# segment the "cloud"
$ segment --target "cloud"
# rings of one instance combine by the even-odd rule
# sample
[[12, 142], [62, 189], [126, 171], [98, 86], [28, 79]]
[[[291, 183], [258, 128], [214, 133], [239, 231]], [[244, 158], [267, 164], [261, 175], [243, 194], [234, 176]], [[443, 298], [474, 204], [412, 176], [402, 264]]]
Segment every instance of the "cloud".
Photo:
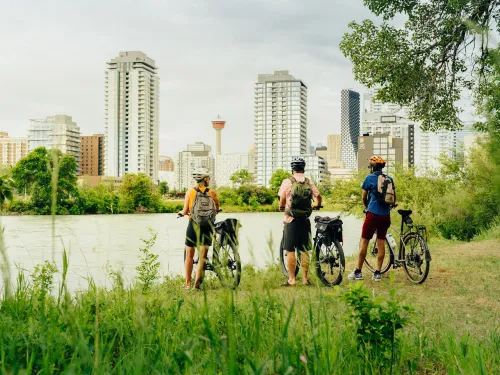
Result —
[[91, 134], [104, 131], [104, 74], [107, 62], [124, 50], [140, 50], [155, 60], [160, 69], [160, 153], [170, 155], [185, 149], [187, 143], [202, 141], [214, 145], [215, 135], [210, 122], [218, 113], [228, 121], [223, 133], [223, 152], [235, 152], [248, 149], [253, 140], [253, 89], [258, 73], [271, 73], [276, 70], [287, 70], [308, 85], [308, 134], [313, 143], [326, 141], [327, 134], [340, 131], [340, 90], [347, 87], [362, 88], [353, 80], [350, 63], [339, 52], [338, 45], [349, 21], [370, 17], [361, 0], [341, 1], [314, 0], [264, 1], [223, 0], [203, 1], [146, 0], [141, 2], [125, 0], [95, 1], [20, 1], [3, 3], [0, 10], [0, 42], [3, 48], [0, 71], [2, 113], [0, 127], [14, 135], [26, 135], [29, 119], [60, 113], [71, 115], [80, 126], [83, 134]]

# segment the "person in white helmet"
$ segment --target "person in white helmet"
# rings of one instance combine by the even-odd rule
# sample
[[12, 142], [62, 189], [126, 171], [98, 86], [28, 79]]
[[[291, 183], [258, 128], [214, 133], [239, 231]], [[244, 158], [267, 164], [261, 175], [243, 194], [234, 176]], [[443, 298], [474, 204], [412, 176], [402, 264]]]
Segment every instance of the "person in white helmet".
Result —
[[184, 289], [191, 289], [193, 263], [195, 248], [198, 248], [199, 258], [193, 289], [199, 290], [203, 279], [205, 262], [209, 248], [212, 244], [215, 216], [220, 208], [220, 202], [215, 191], [208, 188], [210, 184], [210, 175], [203, 170], [198, 170], [192, 175], [196, 185], [186, 192], [183, 211], [178, 212], [180, 216], [189, 215], [189, 221], [186, 233], [186, 239], [185, 282]]
[[[322, 198], [317, 188], [313, 182], [304, 176], [306, 161], [301, 157], [293, 157], [291, 162], [292, 176], [283, 181], [278, 194], [280, 197], [280, 210], [285, 211], [284, 224], [284, 250], [287, 251], [287, 263], [289, 271], [289, 279], [281, 286], [296, 286], [296, 280], [295, 276], [296, 258], [296, 250], [301, 258], [301, 262], [303, 270], [303, 281], [304, 285], [311, 285], [308, 279], [309, 251], [312, 247], [311, 238], [311, 224], [309, 218], [313, 209], [318, 211], [321, 206]], [[312, 206], [313, 198], [316, 202], [315, 206]]]

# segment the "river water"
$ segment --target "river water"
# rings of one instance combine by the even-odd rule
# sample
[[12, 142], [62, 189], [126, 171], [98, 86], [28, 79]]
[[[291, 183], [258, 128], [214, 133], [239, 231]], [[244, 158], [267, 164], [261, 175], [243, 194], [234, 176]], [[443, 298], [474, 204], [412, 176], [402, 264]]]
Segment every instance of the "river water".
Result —
[[[0, 218], [4, 231], [4, 239], [13, 278], [19, 269], [23, 269], [30, 273], [35, 265], [54, 259], [59, 269], [62, 270], [62, 253], [65, 248], [69, 256], [68, 284], [70, 291], [87, 287], [89, 277], [93, 279], [97, 285], [110, 286], [110, 281], [105, 269], [108, 263], [115, 269], [119, 269], [127, 280], [132, 280], [136, 274], [135, 268], [139, 263], [141, 238], [150, 238], [148, 227], [157, 232], [158, 236], [152, 251], [158, 253], [162, 275], [171, 275], [182, 274], [185, 231], [187, 224], [187, 218], [177, 219], [175, 214], [138, 214], [134, 215], [100, 215], [60, 216], [56, 217], [55, 236], [52, 236], [52, 218], [47, 216], [9, 216]], [[279, 246], [283, 229], [281, 213], [220, 213], [216, 220], [221, 220], [231, 217], [240, 220], [242, 227], [240, 231], [240, 253], [243, 265], [252, 264], [258, 267], [263, 267], [277, 261]], [[350, 255], [357, 251], [362, 221], [353, 217], [344, 217], [344, 253]], [[319, 216], [337, 216], [331, 212], [321, 212]]]

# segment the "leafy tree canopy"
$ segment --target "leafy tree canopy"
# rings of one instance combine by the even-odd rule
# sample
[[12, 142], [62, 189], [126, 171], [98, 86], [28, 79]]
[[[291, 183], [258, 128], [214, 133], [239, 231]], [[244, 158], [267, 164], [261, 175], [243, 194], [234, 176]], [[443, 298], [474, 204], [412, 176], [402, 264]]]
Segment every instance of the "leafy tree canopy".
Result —
[[270, 185], [272, 190], [276, 193], [278, 192], [280, 187], [281, 187], [282, 182], [291, 175], [290, 173], [282, 169], [277, 169], [273, 174], [269, 182]]
[[240, 186], [242, 185], [251, 183], [253, 180], [253, 175], [247, 170], [245, 168], [234, 173], [230, 178], [231, 182], [235, 185]]

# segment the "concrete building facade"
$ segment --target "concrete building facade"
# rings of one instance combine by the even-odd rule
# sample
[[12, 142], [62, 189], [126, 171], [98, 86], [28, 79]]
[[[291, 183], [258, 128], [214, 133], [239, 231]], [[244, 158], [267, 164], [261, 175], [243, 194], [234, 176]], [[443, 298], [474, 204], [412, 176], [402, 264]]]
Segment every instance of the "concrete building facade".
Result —
[[258, 185], [267, 186], [272, 175], [278, 168], [288, 170], [292, 157], [307, 154], [307, 87], [302, 81], [290, 75], [288, 71], [275, 71], [274, 74], [259, 74], [257, 83], [255, 84], [254, 119], [254, 136], [257, 156], [256, 171], [256, 181]]
[[28, 152], [28, 139], [23, 137], [9, 137], [8, 132], [0, 132], [0, 165], [5, 166], [13, 167], [18, 161], [27, 156]]
[[327, 156], [326, 158], [329, 169], [334, 168], [344, 168], [344, 165], [341, 160], [341, 134], [332, 134], [327, 136]]
[[[311, 179], [318, 185], [330, 179], [330, 174], [328, 170], [327, 161], [322, 157], [315, 155], [305, 155], [304, 158], [306, 162], [305, 173], [306, 176]], [[291, 169], [288, 166], [287, 170]]]
[[92, 136], [80, 136], [80, 176], [104, 176], [104, 134], [96, 134]]
[[168, 156], [161, 156], [160, 154], [159, 159], [159, 171], [169, 171], [173, 172], [174, 170], [174, 166], [175, 164], [172, 158]]
[[107, 63], [105, 90], [105, 171], [106, 175], [120, 177], [128, 173], [144, 173], [156, 181], [158, 172], [159, 112], [159, 80], [158, 69], [153, 60], [141, 52], [135, 51], [120, 52], [119, 57], [113, 59]]
[[249, 168], [249, 153], [229, 153], [231, 154], [219, 155], [216, 156], [215, 168], [216, 172], [215, 180], [217, 187], [224, 186], [228, 186], [232, 188], [233, 184], [230, 178], [234, 173], [239, 171], [243, 169], [248, 170]]
[[402, 165], [404, 164], [403, 153], [404, 143], [403, 138], [395, 138], [387, 134], [375, 134], [373, 135], [364, 135], [359, 137], [358, 166], [358, 170], [363, 171], [368, 171], [369, 160], [372, 155], [380, 155], [386, 162], [386, 166], [383, 171], [392, 175], [395, 171], [397, 164]]
[[360, 93], [347, 89], [341, 91], [341, 161], [343, 162], [346, 169], [357, 169], [358, 138], [360, 133]]
[[445, 155], [451, 158], [455, 158], [457, 147], [457, 137], [456, 132], [443, 130], [436, 132], [424, 132], [418, 126], [415, 130], [415, 166], [416, 164], [418, 174], [424, 174], [428, 171], [437, 171], [440, 167], [439, 159], [441, 155]]
[[170, 188], [174, 188], [178, 190], [188, 189], [194, 186], [195, 182], [192, 177], [192, 175], [197, 169], [205, 169], [211, 177], [211, 184], [215, 182], [214, 174], [215, 168], [215, 162], [211, 152], [211, 147], [201, 142], [195, 142], [197, 143], [188, 145], [186, 151], [179, 152], [174, 162], [175, 164], [175, 186]]
[[49, 116], [43, 119], [34, 119], [30, 120], [30, 125], [28, 131], [28, 148], [30, 152], [39, 147], [44, 147], [48, 149], [58, 149], [64, 154], [73, 156], [76, 160], [78, 170], [80, 166], [80, 129], [70, 116], [64, 115], [56, 115], [54, 116]]

